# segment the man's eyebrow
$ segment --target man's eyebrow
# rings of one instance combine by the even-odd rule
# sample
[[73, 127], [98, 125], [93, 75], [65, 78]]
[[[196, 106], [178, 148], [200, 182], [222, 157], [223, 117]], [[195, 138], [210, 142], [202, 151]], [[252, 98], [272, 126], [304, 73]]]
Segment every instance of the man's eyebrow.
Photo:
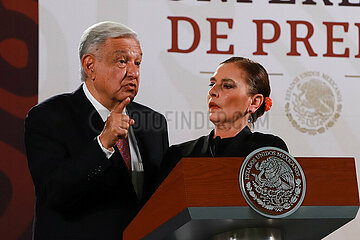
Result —
[[[125, 50], [115, 50], [114, 53], [114, 55], [121, 54], [129, 54], [129, 52]], [[141, 52], [138, 54], [141, 56], [144, 54]]]

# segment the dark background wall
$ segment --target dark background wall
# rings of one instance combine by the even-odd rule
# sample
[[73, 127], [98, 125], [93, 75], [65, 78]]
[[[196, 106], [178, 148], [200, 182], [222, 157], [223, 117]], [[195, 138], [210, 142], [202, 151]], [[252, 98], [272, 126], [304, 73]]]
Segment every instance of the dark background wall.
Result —
[[33, 0], [0, 0], [0, 239], [9, 240], [27, 240], [31, 239], [31, 229], [34, 205], [34, 194], [32, 181], [27, 166], [23, 141], [24, 119], [29, 109], [37, 103], [38, 85], [38, 2]]

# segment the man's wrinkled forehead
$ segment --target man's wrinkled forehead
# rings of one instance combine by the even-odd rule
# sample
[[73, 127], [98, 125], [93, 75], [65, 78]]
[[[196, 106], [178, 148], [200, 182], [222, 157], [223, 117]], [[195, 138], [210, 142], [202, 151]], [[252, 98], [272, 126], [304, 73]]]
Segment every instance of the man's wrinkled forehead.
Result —
[[107, 52], [107, 54], [109, 54], [113, 56], [131, 56], [137, 58], [142, 58], [143, 53], [142, 52], [140, 45], [137, 39], [135, 38], [126, 38], [123, 37], [119, 38], [108, 38], [103, 44], [99, 46], [97, 50], [100, 50], [100, 52]]
[[[140, 43], [136, 38], [132, 37], [120, 37], [118, 38], [110, 38], [107, 40], [106, 40], [105, 44], [109, 44], [110, 42], [114, 45], [116, 45], [116, 47], [115, 51], [122, 51], [122, 53], [137, 53], [142, 55], [142, 53]], [[120, 41], [115, 41], [118, 40]]]

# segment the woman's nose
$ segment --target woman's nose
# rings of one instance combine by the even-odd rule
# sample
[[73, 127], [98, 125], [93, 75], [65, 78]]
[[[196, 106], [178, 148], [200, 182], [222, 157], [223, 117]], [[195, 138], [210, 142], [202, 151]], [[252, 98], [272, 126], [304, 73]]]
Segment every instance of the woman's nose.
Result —
[[215, 83], [210, 89], [208, 93], [209, 96], [214, 97], [218, 96], [218, 93], [217, 86]]

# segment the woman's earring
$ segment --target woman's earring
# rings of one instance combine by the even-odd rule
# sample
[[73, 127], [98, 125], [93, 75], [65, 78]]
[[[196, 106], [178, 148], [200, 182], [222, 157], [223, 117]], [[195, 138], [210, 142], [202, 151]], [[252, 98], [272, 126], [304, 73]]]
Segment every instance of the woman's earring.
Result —
[[248, 119], [248, 123], [252, 123], [253, 119], [251, 113], [251, 111], [249, 111], [250, 114]]

